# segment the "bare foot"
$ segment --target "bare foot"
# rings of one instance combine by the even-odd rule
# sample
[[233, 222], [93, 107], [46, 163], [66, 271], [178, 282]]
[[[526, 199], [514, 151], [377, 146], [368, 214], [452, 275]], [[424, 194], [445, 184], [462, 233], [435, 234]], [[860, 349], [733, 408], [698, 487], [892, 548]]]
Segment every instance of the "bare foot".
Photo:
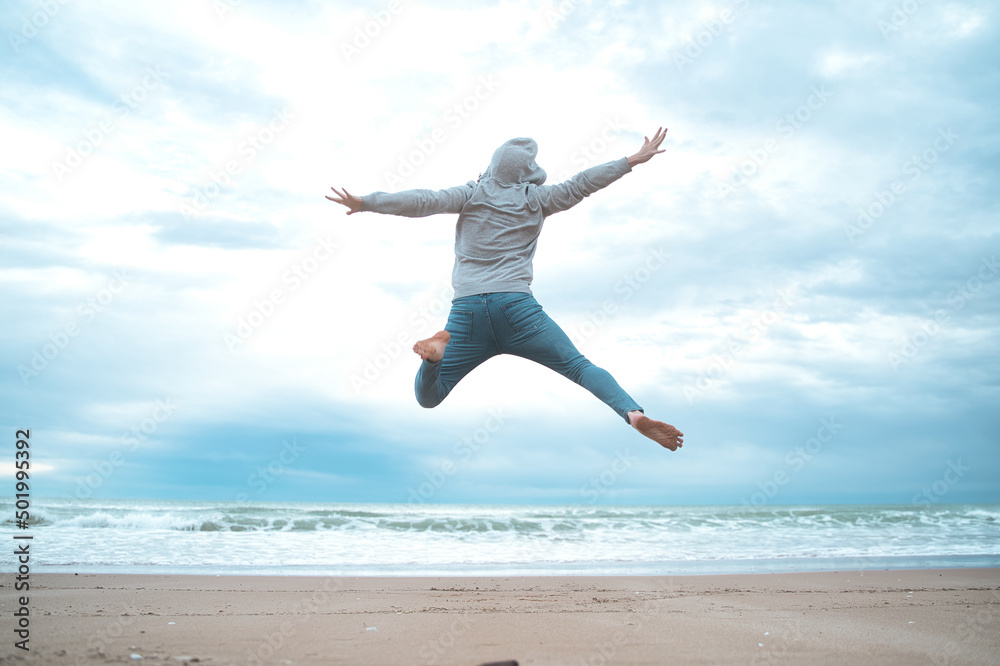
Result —
[[669, 450], [674, 451], [683, 445], [683, 434], [674, 427], [666, 423], [649, 418], [639, 411], [630, 411], [628, 415], [630, 424], [643, 435], [655, 441]]
[[443, 330], [429, 338], [415, 343], [412, 350], [419, 355], [423, 359], [432, 362], [439, 362], [443, 357], [446, 346], [450, 339], [450, 332]]

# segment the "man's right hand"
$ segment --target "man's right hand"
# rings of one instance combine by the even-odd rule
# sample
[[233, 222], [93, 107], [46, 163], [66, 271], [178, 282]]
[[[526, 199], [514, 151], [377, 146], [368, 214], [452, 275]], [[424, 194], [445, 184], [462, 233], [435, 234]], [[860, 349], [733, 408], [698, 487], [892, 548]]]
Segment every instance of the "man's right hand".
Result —
[[346, 214], [349, 215], [361, 211], [362, 202], [362, 198], [348, 193], [346, 189], [340, 191], [335, 188], [331, 187], [331, 189], [338, 196], [332, 197], [328, 195], [325, 198], [336, 203], [342, 204], [349, 209]]

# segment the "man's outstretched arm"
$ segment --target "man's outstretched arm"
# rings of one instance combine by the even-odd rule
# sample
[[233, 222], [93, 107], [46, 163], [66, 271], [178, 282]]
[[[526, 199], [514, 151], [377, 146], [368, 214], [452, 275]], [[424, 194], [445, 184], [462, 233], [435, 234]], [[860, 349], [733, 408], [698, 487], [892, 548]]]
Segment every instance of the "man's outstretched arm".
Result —
[[545, 216], [570, 209], [588, 196], [609, 185], [631, 171], [633, 166], [649, 161], [653, 156], [666, 151], [658, 149], [666, 134], [666, 129], [659, 127], [652, 140], [646, 137], [643, 146], [634, 155], [616, 160], [584, 170], [572, 178], [558, 185], [538, 187], [536, 191]]
[[325, 196], [329, 200], [343, 205], [348, 208], [347, 214], [366, 211], [410, 217], [421, 217], [443, 213], [460, 213], [463, 207], [470, 197], [475, 188], [475, 183], [471, 181], [465, 185], [441, 190], [415, 189], [394, 193], [376, 192], [360, 197], [350, 194], [346, 189], [340, 190], [331, 187], [336, 196]]

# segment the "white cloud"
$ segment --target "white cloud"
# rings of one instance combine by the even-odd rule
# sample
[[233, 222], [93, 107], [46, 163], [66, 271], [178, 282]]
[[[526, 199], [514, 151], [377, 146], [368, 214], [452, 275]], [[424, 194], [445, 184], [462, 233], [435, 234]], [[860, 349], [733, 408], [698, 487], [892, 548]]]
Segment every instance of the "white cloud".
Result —
[[821, 76], [829, 78], [835, 78], [850, 75], [864, 74], [870, 76], [877, 73], [873, 71], [883, 61], [883, 55], [874, 53], [852, 53], [836, 50], [821, 57], [818, 69]]

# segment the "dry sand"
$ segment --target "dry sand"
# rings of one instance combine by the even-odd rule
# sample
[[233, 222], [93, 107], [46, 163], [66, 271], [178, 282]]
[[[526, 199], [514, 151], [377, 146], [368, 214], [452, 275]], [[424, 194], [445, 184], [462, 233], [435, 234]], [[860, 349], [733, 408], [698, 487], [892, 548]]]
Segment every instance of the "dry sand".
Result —
[[1000, 568], [664, 577], [418, 577], [339, 578], [301, 577], [39, 574], [30, 577], [30, 653], [14, 648], [13, 621], [16, 599], [10, 575], [2, 581], [3, 642], [0, 659], [2, 664], [196, 664], [208, 666], [243, 664], [462, 665], [517, 659], [522, 665], [689, 664], [1000, 664]]

